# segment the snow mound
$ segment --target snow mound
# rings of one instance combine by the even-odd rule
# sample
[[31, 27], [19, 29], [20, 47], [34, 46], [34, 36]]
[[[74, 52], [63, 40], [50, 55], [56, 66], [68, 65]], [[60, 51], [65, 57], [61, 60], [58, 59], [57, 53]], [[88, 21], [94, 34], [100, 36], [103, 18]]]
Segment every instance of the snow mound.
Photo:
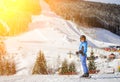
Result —
[[43, 42], [47, 41], [47, 38], [39, 31], [41, 30], [36, 29], [32, 31], [30, 31], [28, 32], [16, 37], [17, 39], [17, 40], [25, 42]]

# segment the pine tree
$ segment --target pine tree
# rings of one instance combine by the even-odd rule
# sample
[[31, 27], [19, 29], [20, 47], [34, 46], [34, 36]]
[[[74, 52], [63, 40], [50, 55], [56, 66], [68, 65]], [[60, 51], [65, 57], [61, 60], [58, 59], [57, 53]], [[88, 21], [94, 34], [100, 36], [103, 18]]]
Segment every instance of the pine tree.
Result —
[[92, 70], [96, 70], [96, 66], [94, 61], [95, 59], [94, 52], [92, 51], [90, 56], [89, 59], [90, 59], [88, 65], [89, 71]]
[[73, 62], [71, 62], [69, 66], [69, 72], [71, 73], [76, 72], [76, 70], [75, 63]]
[[0, 58], [0, 75], [2, 75], [3, 71], [3, 69], [1, 57]]
[[91, 51], [90, 60], [95, 60], [95, 58], [93, 50]]
[[89, 60], [89, 65], [88, 63], [89, 70], [96, 70], [96, 68], [94, 60]]
[[5, 68], [4, 72], [5, 70], [5, 75], [9, 75], [10, 73], [10, 64], [7, 60], [5, 63]]
[[0, 75], [12, 75], [16, 73], [16, 66], [14, 62], [15, 61], [9, 62], [11, 61], [4, 58], [0, 57]]
[[62, 64], [62, 65], [61, 69], [60, 74], [65, 74], [69, 72], [69, 66], [67, 60], [65, 59]]
[[120, 72], [120, 66], [118, 66], [118, 72]]
[[10, 67], [10, 75], [17, 73], [16, 72], [16, 67], [14, 62], [11, 62]]
[[34, 67], [33, 70], [32, 74], [48, 74], [47, 69], [46, 61], [43, 53], [40, 51], [39, 55], [37, 59]]

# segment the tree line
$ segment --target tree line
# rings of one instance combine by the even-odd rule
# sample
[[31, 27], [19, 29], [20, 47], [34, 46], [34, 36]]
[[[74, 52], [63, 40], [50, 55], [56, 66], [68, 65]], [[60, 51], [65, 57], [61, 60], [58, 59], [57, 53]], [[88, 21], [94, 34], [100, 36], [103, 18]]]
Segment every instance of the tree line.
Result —
[[79, 25], [81, 25], [87, 27], [92, 27], [97, 28], [95, 27], [102, 28], [106, 29], [118, 35], [120, 35], [120, 5], [114, 4], [110, 4], [95, 2], [91, 2], [79, 0], [45, 0], [50, 6], [53, 11], [67, 20], [71, 20]]

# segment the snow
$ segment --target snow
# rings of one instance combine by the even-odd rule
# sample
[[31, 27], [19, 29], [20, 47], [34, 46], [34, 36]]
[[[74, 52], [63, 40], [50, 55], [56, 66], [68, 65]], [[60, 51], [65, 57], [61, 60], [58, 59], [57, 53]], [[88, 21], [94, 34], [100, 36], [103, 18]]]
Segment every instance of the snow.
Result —
[[94, 44], [99, 47], [103, 47], [111, 45], [120, 45], [120, 36], [117, 35], [110, 32], [110, 31], [100, 28], [81, 28], [83, 32], [84, 32], [86, 36], [88, 36], [89, 39], [93, 41], [90, 42], [96, 42]]
[[[17, 40], [21, 41], [25, 41], [28, 42], [26, 41], [37, 42], [43, 42], [47, 41], [47, 38], [43, 35], [42, 34], [39, 30], [35, 29], [36, 30], [31, 30], [33, 31], [28, 32], [16, 37], [17, 39]], [[32, 36], [33, 36], [33, 37], [32, 38]]]
[[[51, 75], [40, 75], [26, 76], [25, 75], [21, 76], [11, 76], [7, 77], [9, 76], [5, 77], [0, 77], [0, 82], [89, 82], [87, 81], [92, 82], [99, 82], [103, 81], [108, 82], [119, 82], [120, 80], [119, 78], [113, 78], [117, 76], [118, 77], [120, 76], [118, 75], [108, 74], [110, 75], [105, 74], [105, 75], [98, 75], [96, 76], [92, 78], [94, 79], [89, 79], [79, 78], [79, 76], [77, 75], [65, 76]], [[103, 79], [103, 77], [106, 77], [106, 78]], [[99, 78], [97, 77], [100, 76], [99, 77]], [[97, 78], [99, 79], [95, 79]], [[108, 76], [108, 79], [107, 77]]]
[[98, 2], [107, 3], [114, 4], [118, 4], [119, 5], [120, 4], [120, 0], [84, 0], [87, 1]]
[[[71, 57], [70, 59], [68, 54], [70, 50], [73, 54], [74, 54], [77, 49], [78, 51], [79, 41], [79, 36], [84, 34], [85, 35], [86, 35], [89, 45], [88, 54], [89, 55], [92, 49], [94, 50], [95, 54], [101, 55], [99, 54], [104, 54], [108, 56], [111, 52], [106, 52], [97, 48], [107, 47], [111, 45], [120, 45], [120, 37], [106, 30], [102, 29], [89, 29], [82, 27], [79, 29], [78, 30], [77, 25], [70, 21], [64, 19], [58, 16], [53, 12], [52, 12], [47, 4], [42, 0], [41, 0], [41, 4], [43, 11], [42, 9], [42, 14], [38, 16], [33, 16], [32, 19], [32, 23], [29, 25], [30, 29], [29, 31], [25, 33], [18, 36], [12, 37], [10, 37], [7, 39], [5, 41], [7, 52], [12, 54], [16, 54], [15, 61], [17, 70], [17, 74], [15, 75], [31, 75], [32, 71], [32, 69], [36, 60], [36, 58], [40, 50], [44, 52], [47, 62], [48, 68], [49, 66], [56, 69], [58, 68], [58, 55], [59, 57], [60, 55], [60, 59], [59, 61], [61, 62], [65, 59], [69, 60], [67, 61], [69, 62], [74, 61], [76, 62], [77, 70], [81, 74], [82, 74], [81, 70], [79, 57], [72, 55], [72, 59]], [[62, 75], [61, 77], [55, 76], [43, 76], [44, 78], [42, 79], [42, 76], [27, 76], [23, 77], [24, 76], [20, 76], [13, 78], [12, 76], [8, 79], [15, 81], [16, 78], [17, 80], [16, 82], [31, 82], [35, 81], [35, 82], [40, 80], [47, 81], [51, 82], [50, 78], [53, 78], [52, 82], [57, 81], [63, 82], [65, 79], [65, 82], [68, 82], [79, 81], [78, 76], [72, 77], [73, 76], [66, 77], [68, 76], [63, 77]], [[0, 78], [0, 82], [7, 82], [6, 77], [2, 77], [4, 78]], [[94, 33], [89, 33], [87, 32], [91, 32], [94, 31]], [[117, 64], [113, 64], [114, 67]], [[112, 80], [111, 82], [114, 81], [116, 80]], [[90, 48], [93, 47], [95, 48]]]

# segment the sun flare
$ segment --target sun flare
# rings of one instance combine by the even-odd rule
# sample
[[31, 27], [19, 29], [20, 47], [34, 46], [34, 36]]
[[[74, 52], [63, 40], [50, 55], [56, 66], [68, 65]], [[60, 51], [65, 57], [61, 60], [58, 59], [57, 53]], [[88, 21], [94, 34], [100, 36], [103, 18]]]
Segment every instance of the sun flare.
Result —
[[[8, 31], [10, 32], [6, 34], [11, 35], [15, 35], [23, 32], [27, 30], [29, 22], [31, 22], [31, 17], [32, 15], [36, 15], [40, 14], [40, 5], [39, 0], [0, 0], [0, 20], [4, 21], [7, 25], [0, 25], [0, 33], [2, 33], [4, 32], [2, 31], [3, 29], [6, 30], [6, 27], [4, 26], [9, 26], [10, 30]], [[3, 24], [1, 21], [0, 24]], [[0, 34], [1, 37], [2, 34]], [[6, 35], [5, 32], [4, 34]]]

